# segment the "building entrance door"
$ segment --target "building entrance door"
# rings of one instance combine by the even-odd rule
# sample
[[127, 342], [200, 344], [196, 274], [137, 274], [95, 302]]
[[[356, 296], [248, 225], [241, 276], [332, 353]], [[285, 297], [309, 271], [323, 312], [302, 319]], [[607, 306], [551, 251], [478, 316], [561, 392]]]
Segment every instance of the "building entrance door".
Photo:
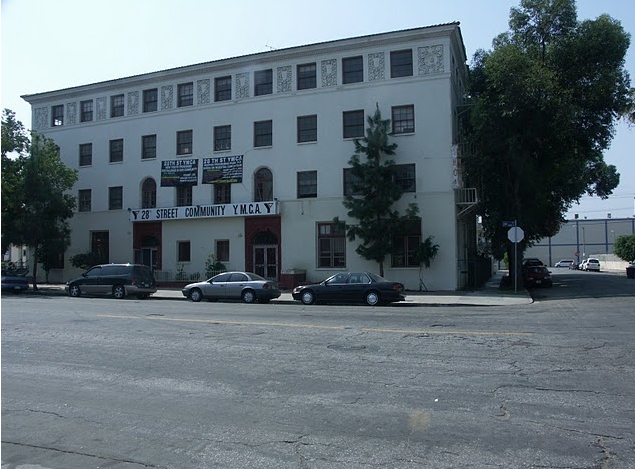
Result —
[[278, 280], [277, 276], [278, 268], [278, 245], [253, 245], [253, 259], [254, 273], [255, 273], [267, 279], [274, 280]]
[[138, 252], [137, 250], [138, 256], [136, 260], [135, 258], [135, 262], [149, 266], [154, 272], [156, 267], [157, 257], [157, 248], [141, 248]]

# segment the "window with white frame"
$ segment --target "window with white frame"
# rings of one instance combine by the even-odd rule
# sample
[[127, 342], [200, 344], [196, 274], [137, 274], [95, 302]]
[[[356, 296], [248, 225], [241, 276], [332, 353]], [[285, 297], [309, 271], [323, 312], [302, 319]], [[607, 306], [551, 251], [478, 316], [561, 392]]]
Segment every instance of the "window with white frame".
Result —
[[317, 197], [317, 171], [302, 171], [297, 173], [297, 198], [313, 198]]
[[323, 268], [342, 268], [346, 267], [346, 245], [345, 228], [333, 223], [317, 223], [318, 249], [318, 267]]
[[394, 253], [391, 257], [391, 267], [419, 267], [415, 257], [416, 252], [421, 240], [421, 220], [419, 219], [410, 223], [404, 236], [397, 236], [393, 237], [393, 243]]
[[392, 107], [392, 128], [393, 134], [398, 134], [415, 133], [415, 126], [414, 105], [403, 105], [401, 106], [396, 106]]
[[92, 190], [90, 189], [83, 189], [78, 191], [78, 208], [79, 212], [91, 212]]

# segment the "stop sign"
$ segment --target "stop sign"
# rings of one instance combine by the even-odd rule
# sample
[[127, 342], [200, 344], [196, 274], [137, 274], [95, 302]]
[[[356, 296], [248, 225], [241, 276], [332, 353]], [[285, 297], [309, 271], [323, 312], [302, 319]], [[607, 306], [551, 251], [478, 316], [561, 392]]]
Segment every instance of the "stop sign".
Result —
[[509, 229], [507, 236], [510, 241], [514, 243], [517, 243], [523, 240], [524, 236], [524, 231], [519, 227], [513, 227]]

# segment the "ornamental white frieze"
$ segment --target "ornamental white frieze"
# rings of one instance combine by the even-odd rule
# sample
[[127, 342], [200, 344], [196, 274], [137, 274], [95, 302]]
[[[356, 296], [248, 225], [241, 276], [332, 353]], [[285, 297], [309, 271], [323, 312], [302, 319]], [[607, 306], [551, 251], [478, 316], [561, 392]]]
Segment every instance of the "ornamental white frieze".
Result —
[[137, 115], [139, 112], [139, 101], [140, 103], [139, 95], [139, 91], [133, 91], [128, 93], [127, 97], [128, 103], [127, 104], [128, 115]]
[[77, 122], [77, 103], [75, 102], [69, 102], [71, 103], [67, 103], [66, 108], [66, 123], [70, 125], [78, 123]]
[[236, 99], [246, 98], [250, 97], [249, 96], [249, 73], [237, 73], [235, 78], [236, 84]]
[[385, 80], [385, 56], [383, 52], [379, 52], [377, 53], [372, 53], [368, 55], [368, 67], [369, 81]]
[[444, 72], [444, 47], [440, 44], [422, 47], [418, 47], [418, 63], [419, 67], [418, 71], [419, 75], [426, 75], [442, 73]]
[[197, 104], [210, 104], [210, 91], [211, 83], [210, 79], [203, 79], [197, 81]]
[[291, 92], [292, 88], [292, 66], [282, 66], [277, 68], [277, 92], [280, 93]]
[[43, 130], [47, 128], [49, 124], [49, 112], [48, 107], [43, 107], [41, 108], [36, 108], [34, 111], [34, 121], [33, 126], [34, 130]]
[[173, 85], [166, 85], [161, 87], [161, 110], [173, 109]]
[[335, 86], [337, 85], [337, 59], [330, 59], [328, 60], [322, 60], [321, 63], [322, 87]]
[[105, 97], [99, 97], [97, 98], [96, 99], [96, 120], [105, 120], [107, 115], [107, 98]]

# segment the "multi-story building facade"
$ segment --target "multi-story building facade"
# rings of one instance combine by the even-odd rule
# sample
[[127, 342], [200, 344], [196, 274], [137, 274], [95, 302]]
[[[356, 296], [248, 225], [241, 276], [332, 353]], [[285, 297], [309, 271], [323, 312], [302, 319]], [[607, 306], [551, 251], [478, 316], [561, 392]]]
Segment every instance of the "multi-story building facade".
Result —
[[398, 144], [395, 160], [404, 193], [396, 208], [403, 212], [409, 203], [418, 203], [422, 222], [406, 238], [394, 240], [401, 253], [386, 259], [386, 277], [404, 282], [409, 290], [419, 288], [419, 267], [412, 258], [417, 242], [432, 234], [440, 252], [425, 276], [428, 289], [458, 289], [467, 283], [466, 265], [475, 245], [474, 191], [463, 188], [460, 173], [460, 119], [467, 73], [465, 50], [458, 22], [265, 52], [59, 90], [23, 96], [32, 106], [33, 129], [55, 140], [65, 164], [78, 170], [78, 181], [74, 189], [79, 204], [72, 221], [72, 242], [59, 275], [63, 281], [77, 274], [67, 259], [74, 254], [93, 251], [105, 262], [143, 262], [155, 268], [159, 279], [173, 279], [178, 272], [190, 279], [203, 274], [210, 255], [230, 269], [243, 269], [281, 280], [288, 271], [305, 271], [307, 280], [318, 280], [343, 269], [377, 270], [377, 265], [355, 254], [359, 241], [350, 241], [333, 224], [334, 217], [352, 224], [341, 201], [352, 186], [348, 162], [354, 151], [354, 140], [365, 135], [366, 121], [378, 107], [392, 125], [391, 141]]

